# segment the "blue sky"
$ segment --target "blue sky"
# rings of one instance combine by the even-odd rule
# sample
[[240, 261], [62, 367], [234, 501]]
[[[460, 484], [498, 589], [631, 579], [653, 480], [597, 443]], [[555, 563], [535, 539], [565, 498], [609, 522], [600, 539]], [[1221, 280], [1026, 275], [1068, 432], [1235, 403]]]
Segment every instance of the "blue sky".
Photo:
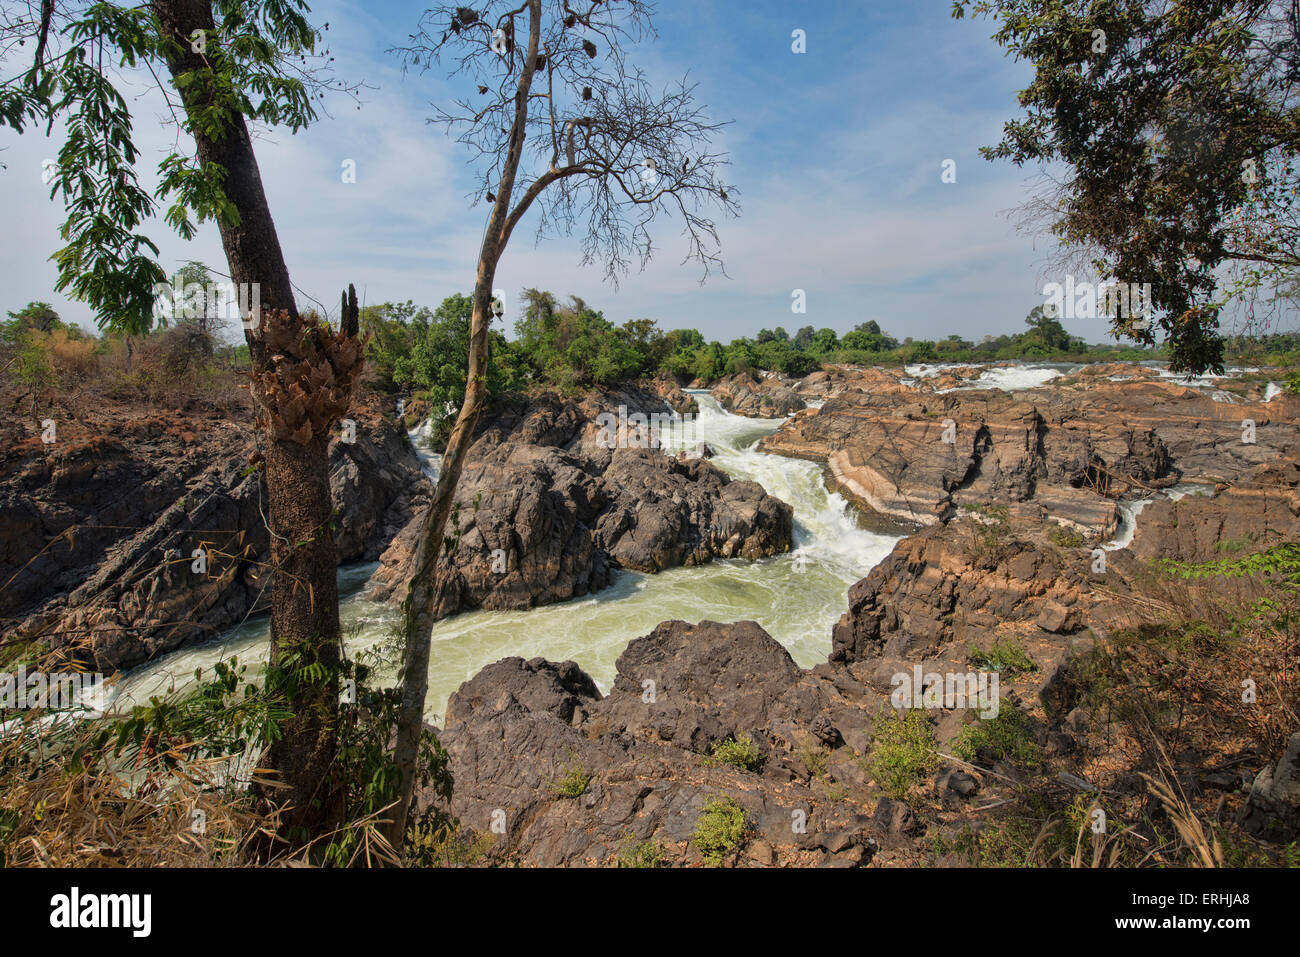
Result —
[[[729, 276], [698, 285], [699, 268], [684, 264], [680, 223], [662, 222], [654, 235], [659, 252], [644, 273], [632, 272], [616, 292], [594, 268], [580, 268], [576, 238], [533, 243], [536, 222], [521, 225], [499, 267], [497, 284], [514, 298], [528, 285], [581, 296], [616, 322], [646, 315], [668, 328], [691, 326], [724, 341], [768, 327], [829, 326], [841, 333], [870, 318], [898, 337], [937, 338], [1017, 331], [1040, 296], [1051, 239], [1018, 234], [1007, 214], [1029, 197], [1036, 171], [983, 160], [976, 150], [995, 141], [1031, 71], [1013, 62], [990, 40], [991, 22], [951, 19], [949, 0], [793, 3], [774, 0], [662, 1], [654, 18], [659, 39], [636, 46], [630, 59], [665, 84], [689, 72], [714, 118], [732, 121], [719, 140], [733, 162], [730, 177], [739, 187], [742, 216], [722, 223], [722, 246]], [[321, 122], [301, 135], [267, 131], [257, 142], [259, 161], [294, 283], [330, 305], [349, 281], [368, 303], [410, 298], [434, 306], [448, 293], [469, 290], [487, 207], [470, 207], [467, 153], [426, 121], [430, 103], [465, 89], [434, 74], [402, 76], [388, 49], [411, 33], [424, 6], [392, 0], [364, 3], [314, 2], [315, 18], [330, 23], [329, 42], [341, 75], [370, 83], [360, 110], [340, 99]], [[88, 323], [89, 311], [52, 293], [61, 209], [40, 181], [40, 161], [57, 153], [57, 144], [38, 135], [0, 134], [0, 191], [11, 226], [0, 235], [0, 269], [6, 310], [32, 300], [50, 300], [67, 318]], [[134, 110], [147, 181], [176, 134], [163, 126], [161, 102], [141, 84]], [[192, 244], [177, 239], [160, 220], [150, 232], [169, 267], [194, 258], [225, 270], [215, 229], [209, 224]], [[1066, 323], [1092, 342], [1107, 336], [1102, 320]], [[344, 184], [339, 171], [347, 158], [356, 161], [357, 183]], [[791, 314], [791, 293], [806, 290], [807, 314]], [[807, 53], [792, 53], [791, 32], [806, 31]], [[957, 182], [940, 181], [945, 159], [956, 161]]]

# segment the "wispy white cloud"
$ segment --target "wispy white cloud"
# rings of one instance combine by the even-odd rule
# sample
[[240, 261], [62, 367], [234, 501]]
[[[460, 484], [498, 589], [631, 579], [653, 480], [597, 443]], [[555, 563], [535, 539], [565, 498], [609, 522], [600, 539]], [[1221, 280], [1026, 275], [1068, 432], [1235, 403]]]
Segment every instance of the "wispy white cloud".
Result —
[[[657, 83], [690, 73], [718, 119], [734, 119], [719, 141], [732, 155], [744, 214], [720, 224], [728, 274], [700, 287], [698, 267], [680, 265], [685, 249], [678, 222], [664, 221], [655, 234], [659, 254], [644, 272], [634, 272], [615, 290], [600, 281], [600, 269], [580, 269], [578, 240], [560, 237], [533, 245], [535, 221], [522, 223], [498, 270], [498, 284], [513, 294], [530, 285], [582, 296], [615, 320], [647, 315], [670, 327], [695, 326], [712, 338], [751, 335], [763, 325], [848, 327], [872, 317], [899, 335], [936, 336], [1013, 330], [1036, 299], [1038, 258], [1030, 238], [1016, 234], [1003, 213], [1026, 199], [1025, 172], [983, 162], [976, 149], [997, 139], [1026, 75], [987, 39], [988, 25], [949, 19], [946, 5], [834, 4], [812, 8], [734, 0], [728, 3], [663, 5], [660, 38], [635, 57]], [[341, 75], [370, 82], [362, 110], [340, 101], [329, 119], [298, 135], [267, 131], [258, 140], [258, 159], [294, 282], [312, 297], [331, 305], [349, 281], [371, 302], [411, 298], [432, 304], [471, 285], [486, 209], [467, 204], [472, 181], [463, 150], [424, 118], [455, 87], [434, 73], [403, 77], [387, 47], [403, 42], [419, 14], [387, 2], [360, 7], [331, 0], [317, 5]], [[13, 227], [0, 233], [0, 281], [6, 309], [36, 298], [51, 301], [69, 317], [87, 322], [89, 310], [53, 295], [53, 252], [62, 211], [44, 195], [39, 164], [58, 147], [38, 136], [0, 133], [0, 194]], [[168, 266], [194, 258], [225, 268], [215, 229], [207, 226], [193, 243], [182, 243], [159, 222], [151, 231]], [[139, 138], [151, 165], [169, 149], [175, 134], [155, 120], [165, 112], [156, 92], [135, 102]], [[951, 156], [958, 164], [957, 184], [940, 183], [940, 163]], [[790, 30], [808, 31], [808, 54], [790, 53]], [[808, 314], [790, 313], [791, 289], [807, 290]], [[343, 161], [356, 161], [356, 183], [342, 182]]]

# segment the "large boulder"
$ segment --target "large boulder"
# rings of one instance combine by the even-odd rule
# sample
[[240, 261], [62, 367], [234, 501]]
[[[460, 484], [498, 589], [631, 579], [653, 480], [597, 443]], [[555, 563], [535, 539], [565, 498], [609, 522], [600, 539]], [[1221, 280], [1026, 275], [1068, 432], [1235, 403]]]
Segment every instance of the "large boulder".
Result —
[[737, 415], [756, 418], [784, 418], [804, 408], [805, 404], [796, 391], [782, 379], [771, 375], [757, 376], [742, 372], [725, 377], [712, 387], [711, 392], [724, 409]]
[[[799, 669], [782, 647], [753, 622], [689, 624], [673, 620], [631, 643], [617, 663], [618, 675], [608, 697], [601, 698], [587, 676], [572, 664], [510, 658], [485, 668], [452, 695], [441, 735], [456, 783], [450, 809], [464, 827], [491, 838], [490, 859], [534, 866], [609, 865], [639, 846], [653, 846], [664, 864], [692, 865], [703, 860], [692, 836], [709, 802], [729, 798], [744, 810], [748, 828], [725, 860], [742, 864], [855, 866], [870, 860], [876, 849], [872, 820], [857, 803], [813, 785], [794, 750], [796, 741], [816, 744], [810, 728], [826, 731], [836, 722], [858, 728], [865, 720], [826, 681]], [[731, 737], [748, 737], [764, 760], [760, 768], [747, 769], [708, 759], [712, 745]], [[856, 760], [847, 752], [836, 767], [846, 768]], [[432, 793], [420, 795], [422, 804], [439, 800]]]

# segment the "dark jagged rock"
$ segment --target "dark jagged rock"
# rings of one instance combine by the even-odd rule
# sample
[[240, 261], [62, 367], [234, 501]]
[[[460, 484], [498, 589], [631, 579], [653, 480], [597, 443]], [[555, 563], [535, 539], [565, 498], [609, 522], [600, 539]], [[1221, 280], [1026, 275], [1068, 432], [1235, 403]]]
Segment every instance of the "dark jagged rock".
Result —
[[[723, 558], [757, 559], [789, 550], [793, 527], [792, 510], [753, 482], [736, 481], [702, 458], [672, 458], [656, 448], [602, 448], [603, 440], [637, 438], [629, 432], [608, 436], [597, 423], [601, 414], [667, 412], [654, 394], [629, 388], [587, 397], [580, 403], [549, 393], [501, 404], [484, 418], [457, 489], [454, 507], [459, 538], [454, 556], [442, 567], [439, 617], [470, 608], [524, 609], [585, 595], [609, 584], [612, 567], [651, 572]], [[410, 576], [419, 527], [418, 517], [396, 537], [372, 580], [369, 596], [375, 600], [400, 600]]]
[[1263, 769], [1252, 784], [1242, 816], [1242, 823], [1247, 831], [1259, 838], [1280, 843], [1293, 842], [1300, 833], [1300, 731], [1290, 737], [1284, 754], [1277, 764]]
[[[456, 782], [451, 809], [463, 825], [490, 835], [494, 818], [499, 824], [491, 857], [536, 866], [614, 863], [621, 852], [647, 840], [658, 845], [667, 863], [698, 864], [701, 854], [690, 838], [708, 801], [729, 796], [745, 810], [751, 830], [727, 859], [752, 864], [858, 866], [875, 852], [870, 816], [848, 800], [827, 798], [820, 788], [810, 787], [794, 750], [803, 740], [800, 729], [823, 716], [826, 723], [859, 726], [865, 721], [826, 681], [799, 669], [783, 648], [754, 623], [661, 623], [650, 635], [632, 642], [617, 663], [618, 675], [609, 696], [602, 698], [573, 664], [506, 659], [481, 671], [450, 698], [442, 737]], [[760, 774], [706, 759], [713, 742], [747, 735], [765, 758]], [[587, 785], [577, 797], [565, 796], [556, 783], [568, 776]]]
[[769, 375], [757, 377], [748, 373], [736, 373], [722, 379], [712, 387], [711, 392], [725, 410], [738, 415], [760, 418], [784, 418], [804, 408], [805, 404], [796, 391], [782, 379]]
[[[8, 454], [0, 465], [7, 472], [0, 509], [0, 574], [12, 580], [0, 599], [17, 635], [35, 638], [107, 674], [185, 645], [211, 639], [267, 605], [268, 534], [263, 516], [267, 501], [261, 472], [252, 463], [256, 444], [251, 426], [162, 415], [121, 423], [120, 419], [85, 423], [85, 435], [65, 429], [64, 438], [47, 450]], [[355, 411], [356, 442], [334, 440], [330, 449], [331, 489], [336, 511], [335, 538], [341, 563], [374, 560], [408, 517], [410, 493], [427, 483], [407, 439], [396, 425], [369, 407]], [[196, 549], [206, 551], [207, 570], [193, 571]], [[113, 427], [111, 436], [94, 431]]]

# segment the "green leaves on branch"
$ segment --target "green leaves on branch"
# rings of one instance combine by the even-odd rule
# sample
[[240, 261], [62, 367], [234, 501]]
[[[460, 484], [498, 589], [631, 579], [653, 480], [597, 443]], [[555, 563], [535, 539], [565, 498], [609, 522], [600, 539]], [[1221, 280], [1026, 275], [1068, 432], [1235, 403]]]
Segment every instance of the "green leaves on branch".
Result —
[[212, 4], [216, 29], [191, 38], [165, 36], [149, 5], [129, 6], [99, 1], [59, 10], [72, 18], [49, 42], [54, 53], [16, 78], [0, 82], [0, 124], [21, 132], [41, 121], [51, 130], [61, 120], [67, 131], [57, 159], [47, 174], [52, 196], [61, 195], [68, 213], [60, 232], [65, 245], [52, 256], [60, 272], [55, 288], [91, 305], [100, 327], [141, 335], [154, 325], [154, 286], [168, 279], [157, 261], [158, 247], [140, 229], [159, 203], [172, 199], [164, 219], [186, 240], [194, 237], [197, 225], [211, 219], [238, 226], [238, 213], [223, 191], [226, 171], [213, 165], [203, 171], [194, 156], [174, 151], [159, 165], [160, 183], [155, 194], [139, 184], [131, 111], [115, 82], [120, 72], [147, 68], [152, 78], [168, 73], [154, 67], [179, 54], [198, 55], [202, 68], [179, 74], [170, 93], [186, 94], [201, 86], [205, 109], [172, 112], [185, 131], [219, 139], [230, 134], [237, 117], [297, 131], [316, 119], [308, 57], [315, 56], [320, 35], [304, 16], [309, 7], [301, 0], [227, 0]]
[[192, 158], [171, 154], [160, 163], [159, 171], [162, 177], [158, 190], [159, 200], [175, 194], [176, 199], [166, 212], [166, 221], [186, 240], [192, 239], [196, 232], [196, 225], [189, 217], [190, 212], [194, 213], [198, 223], [212, 220], [236, 226], [241, 222], [238, 209], [227, 197], [223, 188], [226, 170], [213, 162], [203, 168]]
[[58, 96], [48, 107], [49, 116], [66, 116], [67, 133], [56, 166], [51, 166], [51, 196], [62, 193], [68, 216], [59, 232], [67, 244], [52, 256], [60, 272], [55, 288], [92, 305], [101, 326], [112, 326], [135, 335], [152, 326], [153, 286], [167, 278], [156, 260], [158, 248], [136, 229], [155, 209], [151, 195], [139, 185], [134, 168], [139, 154], [132, 141], [131, 115], [122, 95], [87, 57], [86, 47], [73, 47], [59, 67]]

